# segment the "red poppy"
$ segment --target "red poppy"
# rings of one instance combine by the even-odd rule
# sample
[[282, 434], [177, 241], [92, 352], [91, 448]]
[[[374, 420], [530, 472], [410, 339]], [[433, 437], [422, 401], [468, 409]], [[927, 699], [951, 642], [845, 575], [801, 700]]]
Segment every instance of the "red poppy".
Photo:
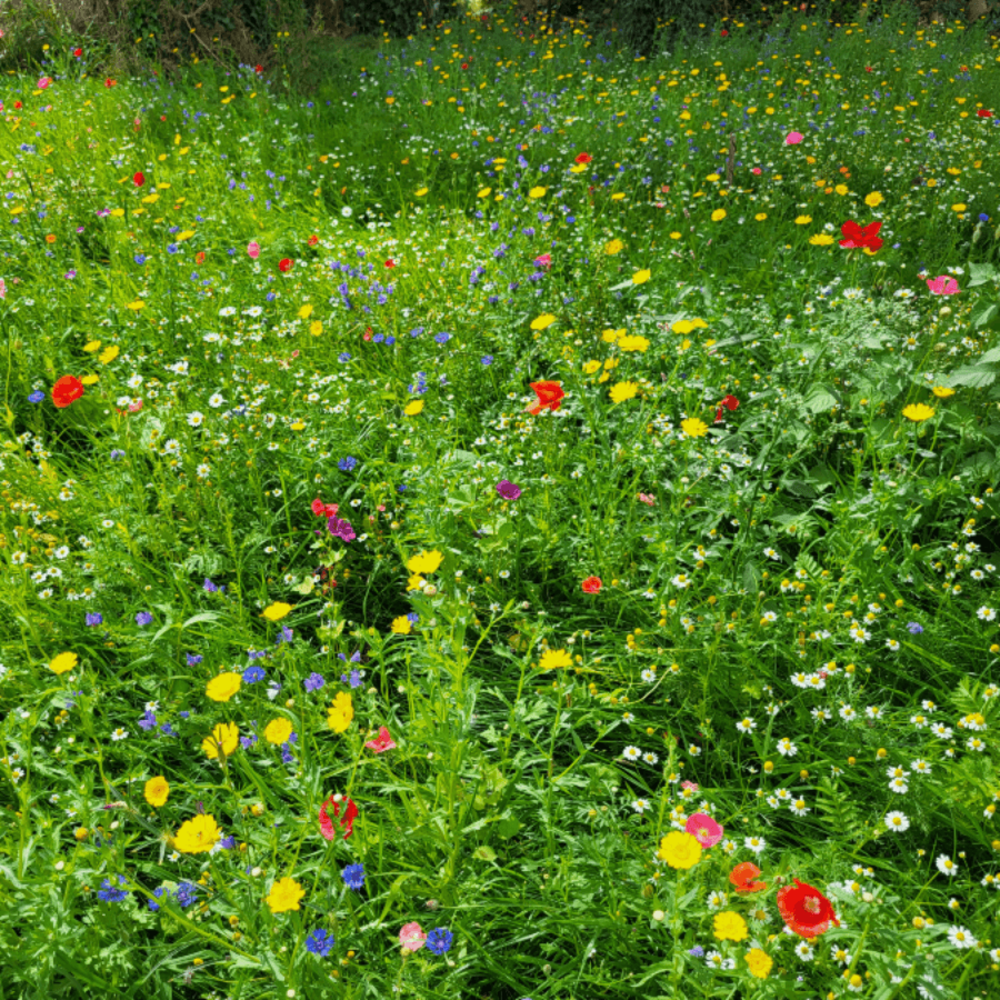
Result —
[[873, 68], [869, 66], [866, 66], [865, 68], [866, 72], [870, 72], [869, 73], [873, 71]]
[[[331, 841], [335, 840], [335, 833], [334, 824], [328, 813], [328, 807], [332, 805], [334, 817], [339, 817], [341, 805], [344, 801], [344, 797], [331, 795], [323, 804], [319, 812], [319, 820], [321, 828], [321, 832], [325, 839]], [[346, 828], [344, 835], [345, 840], [353, 833], [353, 822], [358, 814], [358, 810], [354, 802], [347, 797], [345, 814], [339, 825]], [[341, 801], [335, 801], [339, 797]]]
[[290, 259], [286, 258], [279, 261], [279, 270], [283, 273], [289, 272], [292, 268], [294, 262]]
[[722, 419], [722, 408], [724, 407], [732, 411], [738, 407], [739, 403], [738, 399], [731, 395], [727, 395], [720, 403], [717, 412], [715, 420], [716, 423]]
[[598, 593], [602, 586], [602, 582], [600, 578], [595, 576], [591, 576], [582, 581], [582, 588], [585, 593]]
[[728, 30], [724, 29], [722, 29], [720, 33], [721, 37], [727, 37], [729, 33], [728, 34]]
[[386, 260], [384, 266], [389, 269], [393, 268], [397, 266], [395, 261], [391, 258]]
[[371, 326], [366, 327], [366, 331], [363, 335], [363, 340], [367, 342], [372, 340], [373, 332]]
[[462, 70], [467, 70], [468, 68], [468, 64], [466, 63], [462, 63], [461, 66]]
[[977, 112], [977, 116], [981, 118], [992, 118], [992, 112], [986, 109], [978, 109]]
[[84, 395], [84, 388], [82, 382], [74, 376], [68, 375], [60, 378], [53, 386], [52, 395], [54, 405], [58, 408], [65, 408]]
[[839, 241], [840, 246], [848, 249], [861, 248], [869, 248], [877, 251], [884, 243], [877, 235], [882, 225], [881, 221], [874, 222], [863, 227], [853, 221], [849, 220], [841, 226], [845, 239]]
[[73, 55], [79, 59], [82, 55], [82, 48], [77, 48], [73, 50]]
[[196, 256], [195, 261], [196, 259], [196, 264], [201, 264], [205, 261], [206, 256], [205, 252], [199, 252]]
[[799, 936], [809, 939], [817, 937], [829, 929], [831, 924], [840, 926], [830, 900], [813, 887], [794, 878], [794, 886], [785, 886], [777, 891], [777, 904], [782, 917], [789, 928]]
[[309, 246], [314, 246], [318, 243], [319, 239], [318, 235], [313, 234], [309, 237], [307, 242]]
[[397, 747], [390, 734], [388, 728], [383, 725], [380, 729], [378, 736], [374, 739], [365, 743], [366, 747], [372, 750], [376, 753], [380, 753]]
[[105, 83], [106, 88], [110, 88], [116, 85], [116, 81], [111, 78], [106, 78]]
[[311, 503], [311, 509], [314, 515], [328, 518], [336, 515], [338, 511], [338, 504], [324, 504], [318, 497]]
[[565, 393], [557, 382], [551, 381], [530, 383], [530, 387], [536, 392], [537, 402], [526, 407], [527, 412], [537, 416], [543, 409], [547, 408], [554, 412], [558, 410]]
[[134, 173], [133, 179], [133, 183], [138, 187], [142, 187], [145, 182], [145, 178], [143, 173], [141, 171]]
[[737, 865], [730, 874], [729, 880], [736, 888], [736, 893], [752, 893], [764, 890], [767, 886], [766, 882], [756, 880], [761, 873], [758, 867], [750, 862], [744, 862]]
[[263, 73], [263, 67], [259, 64], [255, 66], [255, 72], [259, 75]]
[[15, 101], [14, 106], [15, 109], [19, 109], [22, 107], [22, 103], [19, 99], [18, 101]]
[[580, 164], [587, 164], [591, 162], [593, 158], [590, 154], [584, 153], [580, 153], [575, 159], [575, 163]]

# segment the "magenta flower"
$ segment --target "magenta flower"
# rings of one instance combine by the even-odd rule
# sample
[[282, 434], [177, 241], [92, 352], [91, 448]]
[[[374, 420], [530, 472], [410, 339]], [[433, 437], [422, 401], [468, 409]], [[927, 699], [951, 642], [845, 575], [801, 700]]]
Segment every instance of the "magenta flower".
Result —
[[942, 275], [932, 279], [927, 279], [927, 284], [931, 293], [938, 295], [951, 295], [959, 292], [959, 288], [956, 280], [947, 276]]
[[535, 258], [534, 263], [548, 270], [551, 265], [551, 255], [547, 253]]
[[391, 738], [389, 731], [386, 726], [381, 726], [378, 736], [374, 739], [365, 743], [365, 746], [377, 753], [396, 748], [397, 746]]
[[714, 846], [722, 839], [724, 831], [722, 826], [705, 813], [696, 813], [689, 817], [685, 828], [686, 832], [694, 836], [704, 849], [710, 848]]
[[796, 131], [792, 131], [786, 136], [785, 143], [787, 145], [794, 145], [800, 143], [804, 138], [802, 134]]
[[260, 249], [259, 244], [255, 241], [251, 241], [247, 247], [247, 253], [253, 260], [257, 260], [260, 254]]
[[418, 922], [411, 922], [403, 927], [400, 932], [399, 937], [400, 944], [411, 952], [415, 952], [422, 948], [427, 940], [427, 936], [422, 930]]
[[510, 500], [517, 500], [521, 495], [521, 488], [505, 479], [497, 484], [496, 489], [499, 495], [505, 499]]

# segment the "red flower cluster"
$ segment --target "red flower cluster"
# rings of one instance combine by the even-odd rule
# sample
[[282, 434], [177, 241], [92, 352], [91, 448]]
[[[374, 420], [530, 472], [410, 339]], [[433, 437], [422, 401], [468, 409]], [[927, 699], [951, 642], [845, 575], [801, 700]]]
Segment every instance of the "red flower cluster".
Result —
[[84, 395], [84, 388], [82, 382], [74, 376], [68, 375], [60, 378], [53, 386], [52, 395], [54, 405], [58, 408], [65, 408]]
[[802, 937], [809, 939], [817, 937], [829, 929], [831, 925], [839, 926], [839, 921], [829, 900], [815, 888], [794, 878], [794, 886], [785, 886], [778, 890], [776, 899], [779, 910], [787, 926], [795, 933]]
[[318, 243], [319, 239], [318, 235], [314, 234], [309, 237], [307, 241], [309, 246], [314, 246]]
[[981, 118], [991, 118], [993, 114], [992, 112], [986, 109], [978, 109], [977, 112], [977, 116]]
[[336, 516], [338, 511], [338, 504], [324, 504], [318, 497], [311, 503], [311, 509], [314, 515], [327, 518]]
[[[329, 841], [335, 840], [336, 835], [333, 821], [329, 816], [328, 807], [332, 805], [334, 818], [339, 818], [341, 804], [345, 801], [345, 797], [331, 795], [323, 804], [319, 812], [319, 819], [322, 835]], [[346, 798], [345, 814], [339, 825], [346, 828], [344, 835], [345, 840], [353, 833], [353, 821], [358, 815], [358, 809], [351, 799]], [[335, 800], [340, 797], [340, 801]]]
[[884, 243], [877, 235], [882, 225], [881, 221], [871, 223], [863, 227], [853, 221], [849, 220], [842, 225], [842, 232], [845, 238], [839, 241], [840, 246], [849, 249], [868, 248], [876, 252]]

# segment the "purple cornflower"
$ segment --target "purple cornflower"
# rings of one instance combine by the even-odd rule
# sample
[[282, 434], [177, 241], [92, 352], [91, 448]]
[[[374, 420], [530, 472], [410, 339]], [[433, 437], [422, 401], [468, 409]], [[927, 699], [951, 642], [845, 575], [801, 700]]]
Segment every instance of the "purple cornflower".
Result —
[[696, 945], [689, 950], [689, 954], [696, 958], [700, 958], [704, 956], [704, 949], [701, 945]]
[[355, 468], [357, 461], [353, 456], [348, 456], [338, 462], [338, 467], [341, 471], [350, 472]]
[[521, 495], [521, 488], [505, 479], [499, 482], [496, 487], [498, 494], [505, 499], [510, 500], [517, 500]]
[[[105, 878], [102, 883], [102, 889], [98, 893], [98, 897], [101, 901], [108, 902], [120, 902], [126, 899], [128, 895], [128, 891], [114, 886], [110, 879]], [[127, 884], [127, 880], [124, 876], [118, 875], [118, 882], [119, 886], [123, 886]]]
[[38, 403], [42, 402], [45, 398], [45, 393], [39, 390], [37, 390], [30, 394], [28, 398], [30, 403]]
[[451, 931], [445, 928], [438, 928], [429, 932], [425, 943], [429, 950], [435, 954], [440, 956], [450, 950], [452, 944], [453, 936]]
[[920, 634], [925, 630], [918, 623], [914, 622], [909, 622], [907, 627], [911, 634]]
[[138, 626], [143, 627], [152, 623], [153, 615], [145, 610], [136, 614], [135, 619]]
[[147, 709], [138, 724], [145, 732], [157, 726], [157, 720], [155, 715], [151, 710]]
[[341, 683], [349, 683], [351, 688], [354, 689], [360, 686], [361, 682], [361, 673], [356, 669], [351, 671], [349, 678], [347, 674], [341, 674]]
[[101, 613], [87, 613], [85, 619], [86, 626], [97, 626], [103, 624], [103, 617]]
[[192, 667], [197, 665], [203, 660], [203, 656], [200, 654], [186, 653], [187, 665]]
[[304, 682], [304, 686], [306, 691], [310, 692], [321, 689], [325, 684], [325, 680], [322, 675], [314, 671]]
[[211, 593], [217, 592], [218, 588], [209, 578], [205, 578], [203, 586], [205, 591]]
[[311, 953], [323, 957], [327, 957], [335, 942], [334, 937], [326, 930], [321, 928], [314, 931], [306, 938], [306, 949]]

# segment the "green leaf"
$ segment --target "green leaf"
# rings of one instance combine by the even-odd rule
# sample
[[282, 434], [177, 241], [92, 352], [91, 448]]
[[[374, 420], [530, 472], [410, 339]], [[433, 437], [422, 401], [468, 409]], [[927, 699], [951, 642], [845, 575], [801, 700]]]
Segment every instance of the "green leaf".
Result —
[[813, 387], [803, 401], [805, 409], [812, 414], [820, 413], [829, 410], [840, 402], [839, 395], [829, 386], [818, 385]]
[[950, 375], [951, 386], [965, 386], [973, 388], [978, 388], [991, 385], [996, 379], [996, 372], [988, 369], [974, 366], [969, 366], [958, 369]]
[[996, 279], [999, 276], [995, 268], [991, 264], [976, 263], [970, 264], [970, 277], [967, 283], [967, 287], [975, 287]]
[[473, 853], [473, 857], [491, 862], [495, 861], [497, 857], [496, 853], [492, 848], [487, 845], [480, 845]]
[[993, 303], [984, 307], [970, 317], [970, 321], [973, 327], [985, 327], [991, 325], [996, 322], [1000, 313], [997, 303]]

